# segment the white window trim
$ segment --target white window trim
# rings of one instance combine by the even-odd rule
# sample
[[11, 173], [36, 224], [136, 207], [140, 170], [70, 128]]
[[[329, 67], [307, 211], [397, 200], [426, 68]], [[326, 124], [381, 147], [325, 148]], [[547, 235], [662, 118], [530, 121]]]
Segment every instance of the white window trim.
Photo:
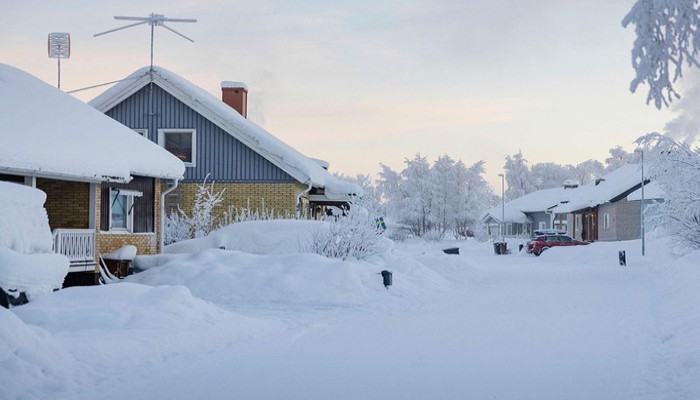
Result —
[[604, 230], [608, 230], [610, 226], [610, 218], [609, 213], [604, 213], [603, 216], [603, 228]]
[[[133, 214], [134, 198], [136, 197], [140, 197], [144, 194], [140, 191], [128, 190], [126, 189], [110, 188], [109, 195], [109, 210], [108, 208], [109, 216], [109, 232], [129, 233], [133, 233], [133, 220], [134, 212]], [[127, 214], [126, 229], [122, 228], [112, 228], [112, 193], [117, 193], [121, 196], [126, 196], [127, 200], [126, 208], [128, 209]]]
[[142, 136], [146, 138], [148, 138], [148, 129], [131, 129]]
[[183, 162], [186, 167], [196, 167], [196, 146], [197, 142], [196, 137], [196, 129], [189, 129], [185, 128], [181, 129], [173, 128], [166, 128], [164, 129], [158, 129], [158, 143], [161, 147], [165, 148], [165, 134], [169, 133], [188, 132], [192, 134], [192, 162]]
[[542, 230], [547, 229], [547, 222], [545, 221], [539, 221], [538, 226], [539, 230]]

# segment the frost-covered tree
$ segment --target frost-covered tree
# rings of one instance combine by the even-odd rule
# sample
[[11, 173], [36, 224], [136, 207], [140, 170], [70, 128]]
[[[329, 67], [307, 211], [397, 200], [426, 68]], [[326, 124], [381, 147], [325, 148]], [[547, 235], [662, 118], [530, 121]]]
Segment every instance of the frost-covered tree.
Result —
[[680, 97], [672, 85], [682, 76], [683, 67], [699, 66], [697, 58], [700, 45], [700, 5], [698, 0], [637, 0], [622, 22], [623, 28], [634, 24], [636, 36], [632, 51], [632, 64], [637, 74], [630, 84], [630, 91], [635, 92], [640, 84], [648, 84], [647, 104], [653, 101], [656, 107], [668, 106], [670, 102]]
[[430, 166], [424, 156], [417, 155], [412, 159], [405, 160], [406, 168], [400, 172], [394, 171], [385, 165], [381, 165], [382, 170], [379, 174], [379, 180], [376, 186], [381, 193], [381, 197], [386, 214], [394, 220], [411, 228], [414, 235], [421, 236], [428, 235], [439, 240], [450, 231], [457, 237], [480, 226], [479, 220], [485, 210], [493, 204], [494, 196], [490, 187], [483, 177], [484, 165], [481, 161], [469, 167], [461, 161], [456, 161], [448, 156], [442, 156]]
[[548, 189], [561, 186], [566, 180], [571, 179], [573, 172], [573, 167], [569, 166], [562, 166], [562, 165], [550, 162], [543, 163], [538, 163], [533, 165], [530, 172], [532, 182], [536, 190]]
[[660, 209], [666, 220], [672, 222], [666, 225], [675, 239], [671, 242], [680, 247], [696, 249], [700, 249], [700, 149], [656, 133], [651, 133], [638, 139], [638, 143], [646, 148], [651, 160], [649, 164], [649, 176], [653, 176], [666, 193], [666, 198]]
[[516, 154], [507, 156], [506, 161], [504, 166], [506, 186], [505, 197], [507, 201], [515, 199], [532, 192], [536, 190], [536, 188], [532, 181], [527, 161], [523, 156], [521, 150]]
[[576, 165], [573, 169], [573, 179], [583, 185], [593, 181], [597, 178], [605, 174], [605, 167], [600, 161], [596, 160], [589, 159]]
[[202, 237], [207, 235], [220, 227], [220, 222], [212, 211], [222, 203], [224, 190], [216, 192], [214, 188], [214, 182], [207, 186], [206, 177], [204, 182], [197, 186], [197, 190], [192, 210], [190, 215], [178, 207], [178, 210], [166, 216], [165, 225], [166, 227], [164, 240], [166, 244], [190, 238]]
[[640, 158], [639, 154], [634, 152], [628, 152], [619, 146], [615, 146], [609, 150], [610, 157], [606, 158], [605, 163], [607, 172], [613, 171], [625, 165], [631, 164], [639, 162]]

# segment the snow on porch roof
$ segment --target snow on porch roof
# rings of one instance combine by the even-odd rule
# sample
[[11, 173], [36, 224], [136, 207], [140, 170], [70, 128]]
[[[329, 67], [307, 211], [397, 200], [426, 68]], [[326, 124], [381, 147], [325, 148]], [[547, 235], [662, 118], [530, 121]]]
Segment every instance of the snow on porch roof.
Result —
[[[248, 119], [241, 116], [238, 112], [210, 93], [176, 74], [161, 67], [153, 66], [153, 82], [194, 110], [198, 112], [232, 136], [246, 145], [300, 182], [306, 184], [310, 183], [315, 187], [325, 188], [325, 194], [338, 198], [345, 198], [349, 194], [361, 194], [362, 190], [359, 185], [336, 178], [317, 163], [282, 141], [266, 130]], [[126, 78], [92, 100], [89, 104], [102, 112], [106, 112], [146, 85], [151, 81], [150, 67], [144, 67], [134, 72]]]
[[133, 175], [178, 179], [184, 175], [184, 164], [170, 153], [121, 124], [80, 101], [25, 72], [5, 64], [0, 64], [0, 172], [13, 172], [31, 175], [98, 182], [108, 180], [129, 181]]

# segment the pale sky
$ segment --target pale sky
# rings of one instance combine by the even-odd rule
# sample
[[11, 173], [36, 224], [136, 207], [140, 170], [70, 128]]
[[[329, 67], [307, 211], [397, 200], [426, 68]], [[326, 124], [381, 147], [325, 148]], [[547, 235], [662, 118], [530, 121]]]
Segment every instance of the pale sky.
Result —
[[[155, 29], [155, 63], [176, 73], [220, 97], [220, 81], [244, 81], [249, 87], [249, 117], [307, 156], [329, 160], [332, 170], [349, 174], [378, 172], [380, 162], [400, 171], [404, 160], [420, 152], [432, 162], [443, 153], [469, 164], [485, 159], [488, 180], [498, 190], [505, 156], [521, 150], [530, 163], [550, 162], [575, 164], [592, 158], [604, 161], [608, 149], [618, 144], [631, 151], [634, 139], [649, 131], [660, 131], [673, 114], [645, 105], [646, 87], [634, 95], [628, 91], [633, 72], [629, 55], [634, 37], [632, 28], [622, 29], [620, 22], [634, 0], [521, 0], [287, 1], [283, 0], [233, 1], [229, 0], [169, 1], [82, 1], [0, 0], [0, 61], [17, 67], [55, 85], [57, 60], [47, 58], [46, 44], [48, 32], [70, 32], [72, 41], [72, 58], [62, 61], [62, 89], [69, 90], [120, 79], [149, 63], [149, 27], [141, 26], [95, 38], [91, 35], [127, 24], [113, 19], [114, 15], [145, 16], [152, 12], [172, 17], [199, 19], [197, 23], [169, 25], [195, 40], [193, 44], [164, 29]], [[107, 87], [76, 94], [87, 102]]]

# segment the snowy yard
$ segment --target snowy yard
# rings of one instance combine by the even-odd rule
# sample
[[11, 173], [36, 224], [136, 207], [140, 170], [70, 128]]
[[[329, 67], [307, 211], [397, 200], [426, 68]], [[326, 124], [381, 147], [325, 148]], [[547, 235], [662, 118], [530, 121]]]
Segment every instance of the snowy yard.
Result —
[[[35, 399], [154, 398], [185, 399], [467, 399], [694, 399], [700, 397], [700, 328], [697, 253], [673, 256], [660, 239], [647, 243], [648, 258], [641, 260], [638, 241], [552, 249], [539, 257], [523, 254], [494, 256], [490, 243], [467, 241], [427, 244], [421, 241], [396, 244], [391, 252], [364, 262], [343, 262], [306, 254], [253, 254], [230, 250], [212, 249], [193, 254], [170, 254], [158, 260], [159, 265], [115, 285], [65, 289], [9, 311], [0, 308], [0, 397]], [[385, 268], [393, 272], [394, 286], [385, 291], [378, 273]], [[627, 249], [628, 267], [617, 266], [617, 250]], [[460, 255], [443, 255], [441, 248], [460, 246]]]

